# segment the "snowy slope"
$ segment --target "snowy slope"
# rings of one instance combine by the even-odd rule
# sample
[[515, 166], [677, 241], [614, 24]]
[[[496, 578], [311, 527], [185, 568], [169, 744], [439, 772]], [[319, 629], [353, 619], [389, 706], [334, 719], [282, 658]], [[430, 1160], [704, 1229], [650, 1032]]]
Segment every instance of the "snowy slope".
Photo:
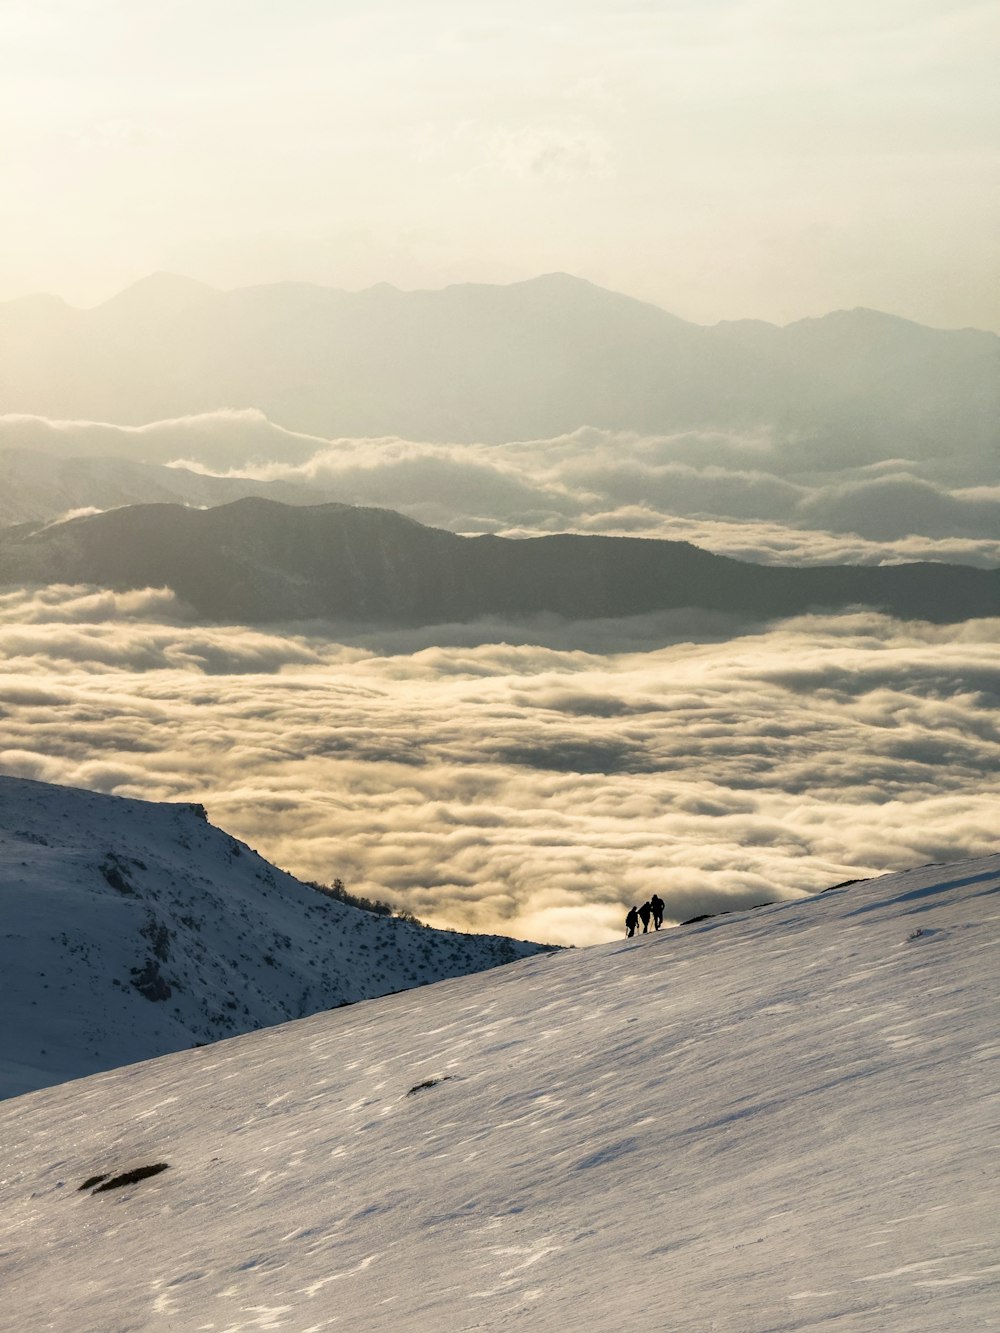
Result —
[[199, 806], [151, 803], [0, 776], [0, 975], [3, 979], [4, 1022], [0, 1030], [0, 1096], [11, 1095], [393, 991], [490, 967], [535, 952], [538, 947], [504, 939], [439, 931], [360, 911], [308, 888], [208, 822]]
[[[0, 1135], [6, 1151], [0, 1194], [0, 1324], [4, 1329], [306, 1330], [656, 1330], [741, 1333], [799, 1330], [934, 1333], [995, 1328], [1000, 1302], [996, 992], [1000, 856], [905, 873], [629, 941], [524, 960], [497, 971], [382, 999], [15, 1099], [0, 1106]], [[167, 1168], [133, 1185], [98, 1193], [78, 1188], [88, 1177], [160, 1164]]]

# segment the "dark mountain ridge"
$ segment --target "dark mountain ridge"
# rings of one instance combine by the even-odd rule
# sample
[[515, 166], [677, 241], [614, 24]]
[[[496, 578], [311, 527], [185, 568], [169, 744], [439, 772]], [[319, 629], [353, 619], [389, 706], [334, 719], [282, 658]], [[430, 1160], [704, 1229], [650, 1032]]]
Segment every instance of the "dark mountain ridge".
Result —
[[515, 539], [492, 536], [465, 537], [421, 525], [394, 512], [335, 504], [295, 508], [271, 500], [248, 498], [210, 510], [194, 510], [175, 505], [135, 505], [46, 527], [25, 524], [0, 533], [0, 584], [90, 583], [118, 590], [167, 585], [205, 619], [250, 623], [315, 618], [402, 625], [466, 622], [488, 616], [522, 617], [548, 613], [579, 620], [633, 615], [676, 608], [695, 608], [769, 618], [861, 604], [882, 608], [898, 616], [950, 622], [1000, 613], [1000, 571], [941, 564], [802, 567], [758, 566], [709, 553], [684, 542], [571, 534]]

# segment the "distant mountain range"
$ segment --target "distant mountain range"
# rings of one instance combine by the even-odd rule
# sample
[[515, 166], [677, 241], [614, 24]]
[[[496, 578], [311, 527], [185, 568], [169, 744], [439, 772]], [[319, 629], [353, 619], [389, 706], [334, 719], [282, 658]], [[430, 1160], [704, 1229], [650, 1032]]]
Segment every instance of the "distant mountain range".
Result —
[[345, 905], [279, 871], [244, 844], [208, 823], [200, 806], [131, 800], [0, 775], [0, 889], [5, 923], [0, 942], [5, 1017], [0, 1042], [0, 1098], [234, 1035], [352, 1002], [491, 967], [537, 952], [543, 947], [498, 937], [436, 930]]
[[647, 304], [559, 273], [508, 286], [465, 285], [406, 293], [384, 284], [356, 294], [293, 282], [224, 292], [162, 273], [137, 284], [98, 308], [79, 311], [52, 297], [29, 298], [0, 305], [0, 412], [137, 424], [223, 408], [257, 407], [284, 427], [326, 435], [399, 435], [410, 439], [495, 442], [550, 437], [585, 426], [659, 433], [701, 427], [772, 429], [818, 466], [845, 466], [898, 456], [918, 459], [941, 450], [942, 440], [978, 459], [995, 454], [1000, 406], [1000, 338], [987, 332], [934, 330], [867, 309], [840, 312], [779, 327], [751, 320], [698, 327]]
[[861, 604], [902, 616], [949, 622], [1000, 613], [1000, 570], [941, 564], [794, 567], [760, 566], [712, 554], [683, 542], [567, 534], [517, 540], [490, 536], [465, 537], [419, 524], [392, 511], [333, 504], [301, 508], [254, 497], [202, 511], [169, 504], [132, 506], [44, 527], [24, 525], [0, 531], [0, 584], [88, 583], [119, 590], [150, 586], [171, 588], [204, 619], [249, 623], [314, 618], [401, 625], [424, 625], [471, 621], [488, 616], [522, 617], [550, 613], [576, 620], [627, 616], [675, 608], [699, 608], [763, 619]]

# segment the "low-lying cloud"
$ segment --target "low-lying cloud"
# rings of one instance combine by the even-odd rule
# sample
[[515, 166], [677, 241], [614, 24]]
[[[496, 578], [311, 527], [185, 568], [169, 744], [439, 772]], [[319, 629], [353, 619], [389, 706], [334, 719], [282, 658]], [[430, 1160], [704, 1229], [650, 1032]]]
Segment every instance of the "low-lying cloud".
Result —
[[667, 438], [647, 438], [587, 430], [559, 439], [494, 446], [418, 444], [399, 440], [334, 441], [303, 463], [271, 463], [250, 469], [257, 479], [297, 481], [323, 487], [339, 501], [396, 508], [422, 521], [458, 531], [490, 531], [515, 535], [571, 529], [677, 538], [682, 519], [699, 543], [719, 550], [727, 529], [738, 528], [742, 545], [758, 559], [773, 559], [769, 531], [784, 533], [786, 559], [816, 563], [818, 546], [826, 559], [860, 560], [970, 558], [992, 565], [1000, 556], [1000, 490], [994, 487], [956, 488], [915, 474], [920, 464], [898, 464], [891, 473], [877, 468], [806, 479], [796, 474], [785, 451], [755, 435], [744, 440], [705, 432]]
[[322, 439], [281, 428], [255, 409], [221, 410], [152, 422], [138, 427], [105, 421], [67, 420], [20, 413], [0, 414], [0, 449], [32, 449], [62, 457], [116, 457], [162, 464], [186, 453], [213, 467], [280, 458], [290, 462], [306, 460], [327, 443]]
[[887, 561], [940, 560], [991, 566], [1000, 563], [1000, 498], [996, 456], [965, 456], [961, 441], [942, 440], [937, 458], [889, 458], [859, 467], [850, 462], [848, 440], [841, 450], [831, 443], [818, 469], [815, 444], [761, 429], [741, 433], [697, 429], [663, 437], [587, 428], [551, 439], [492, 444], [431, 444], [392, 438], [328, 440], [283, 429], [254, 410], [216, 412], [138, 427], [15, 416], [0, 417], [0, 448], [24, 448], [172, 464], [232, 482], [239, 478], [283, 486], [275, 497], [289, 499], [288, 486], [307, 487], [309, 498], [394, 508], [420, 521], [456, 531], [523, 535], [570, 530], [687, 540], [716, 552], [768, 563], [882, 563]]
[[800, 619], [723, 638], [718, 627], [654, 618], [595, 626], [590, 641], [552, 619], [534, 635], [521, 626], [455, 627], [452, 634], [360, 632], [342, 643], [308, 626], [273, 632], [193, 625], [169, 593], [155, 590], [118, 596], [84, 588], [5, 592], [0, 599], [0, 771], [149, 799], [203, 801], [215, 821], [302, 877], [328, 881], [340, 875], [354, 891], [388, 897], [434, 923], [582, 944], [620, 934], [625, 908], [658, 890], [672, 920], [818, 889], [843, 879], [994, 851], [1000, 762], [1000, 620], [944, 626], [896, 622], [873, 613]]

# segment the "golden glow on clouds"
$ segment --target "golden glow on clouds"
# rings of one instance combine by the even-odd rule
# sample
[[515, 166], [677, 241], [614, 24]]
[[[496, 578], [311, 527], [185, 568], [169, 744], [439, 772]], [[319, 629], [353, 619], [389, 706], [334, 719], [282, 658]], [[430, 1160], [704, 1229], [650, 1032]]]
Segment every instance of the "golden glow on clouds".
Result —
[[454, 627], [447, 647], [420, 631], [336, 643], [302, 627], [290, 633], [192, 626], [167, 592], [114, 594], [60, 588], [0, 593], [0, 704], [4, 721], [0, 771], [149, 799], [203, 800], [213, 820], [299, 876], [328, 880], [340, 874], [355, 891], [387, 895], [434, 923], [579, 944], [614, 937], [627, 904], [659, 890], [673, 919], [821, 888], [840, 880], [918, 864], [985, 854], [994, 848], [1000, 760], [998, 620], [945, 627], [897, 623], [873, 614], [803, 619], [725, 642], [678, 615], [585, 628], [551, 623], [536, 630], [540, 643], [518, 643], [514, 627]]

